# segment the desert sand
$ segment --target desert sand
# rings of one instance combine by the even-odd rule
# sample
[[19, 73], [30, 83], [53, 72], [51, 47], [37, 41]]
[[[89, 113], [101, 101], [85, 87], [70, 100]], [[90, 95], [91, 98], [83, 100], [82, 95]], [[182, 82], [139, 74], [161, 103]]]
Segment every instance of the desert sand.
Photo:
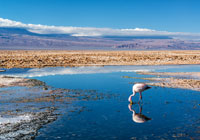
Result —
[[68, 66], [92, 66], [115, 65], [163, 65], [186, 64], [200, 64], [200, 51], [195, 50], [193, 51], [188, 50], [182, 51], [91, 51], [87, 50], [83, 51], [21, 51], [23, 50], [14, 51], [0, 50], [0, 68], [37, 68], [45, 67]]

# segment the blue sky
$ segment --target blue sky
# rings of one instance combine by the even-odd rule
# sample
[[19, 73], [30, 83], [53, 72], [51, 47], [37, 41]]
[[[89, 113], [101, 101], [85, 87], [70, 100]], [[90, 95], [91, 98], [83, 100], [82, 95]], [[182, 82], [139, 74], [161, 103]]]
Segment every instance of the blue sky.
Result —
[[124, 28], [145, 28], [173, 32], [200, 32], [200, 27], [199, 29], [200, 21], [200, 0], [0, 0], [0, 17], [3, 18], [18, 21], [25, 23], [40, 24], [48, 25], [65, 26], [91, 27], [95, 27]]

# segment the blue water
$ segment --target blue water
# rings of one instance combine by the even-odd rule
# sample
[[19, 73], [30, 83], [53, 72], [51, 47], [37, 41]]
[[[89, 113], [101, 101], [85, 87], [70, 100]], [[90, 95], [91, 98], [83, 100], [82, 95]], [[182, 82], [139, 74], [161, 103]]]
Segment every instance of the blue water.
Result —
[[136, 113], [140, 113], [151, 119], [143, 123], [138, 123], [133, 120], [132, 115], [132, 111], [129, 110], [128, 106], [129, 104], [127, 100], [132, 91], [132, 83], [137, 82], [148, 82], [140, 79], [135, 79], [123, 78], [123, 76], [138, 77], [150, 77], [146, 75], [139, 75], [130, 70], [151, 70], [161, 72], [196, 72], [200, 71], [200, 65], [180, 65], [178, 66], [109, 66], [98, 68], [93, 67], [71, 68], [54, 68], [32, 69], [16, 70], [17, 69], [8, 71], [10, 75], [14, 75], [41, 80], [46, 83], [46, 84], [55, 88], [88, 90], [95, 90], [99, 93], [110, 94], [114, 97], [101, 99], [96, 101], [92, 100], [86, 101], [73, 101], [73, 106], [78, 107], [83, 107], [82, 111], [68, 112], [67, 108], [62, 108], [61, 114], [56, 121], [45, 126], [40, 129], [36, 138], [36, 140], [49, 139], [67, 139], [71, 140], [75, 139], [84, 140], [121, 139], [148, 139], [152, 140], [159, 139], [183, 139], [183, 140], [191, 138], [197, 139], [199, 137], [200, 113], [200, 95], [198, 91], [179, 89], [156, 87], [151, 88], [143, 93], [143, 103], [137, 104], [139, 97], [136, 93], [133, 99], [135, 103], [131, 107]]

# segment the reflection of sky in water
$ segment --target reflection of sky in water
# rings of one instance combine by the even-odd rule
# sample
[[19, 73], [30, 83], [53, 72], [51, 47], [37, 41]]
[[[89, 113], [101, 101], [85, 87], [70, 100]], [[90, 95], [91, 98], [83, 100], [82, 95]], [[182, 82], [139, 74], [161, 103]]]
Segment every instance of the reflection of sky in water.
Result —
[[[144, 92], [143, 97], [142, 114], [152, 119], [144, 123], [137, 123], [132, 120], [132, 113], [128, 108], [128, 102], [127, 100], [132, 91], [132, 86], [129, 82], [142, 82], [145, 80], [122, 78], [123, 76], [140, 77], [144, 77], [144, 75], [138, 75], [132, 71], [139, 70], [145, 70], [177, 72], [192, 72], [200, 70], [200, 66], [196, 65], [180, 65], [178, 66], [116, 66], [94, 67], [62, 68], [25, 69], [24, 72], [19, 72], [11, 69], [8, 73], [12, 75], [35, 78], [44, 82], [48, 85], [56, 88], [75, 89], [88, 89], [97, 90], [98, 93], [110, 93], [120, 95], [116, 98], [97, 100], [99, 101], [74, 101], [74, 105], [84, 107], [83, 112], [68, 112], [63, 109], [63, 114], [54, 122], [45, 126], [40, 130], [36, 140], [43, 139], [54, 139], [58, 138], [65, 139], [81, 139], [85, 140], [102, 139], [153, 139], [151, 140], [164, 138], [167, 139], [182, 139], [198, 136], [199, 116], [199, 101], [200, 99], [199, 92], [189, 90], [154, 87], [151, 89]], [[132, 108], [137, 110], [138, 114], [138, 104], [133, 104]], [[138, 101], [138, 93], [133, 99], [134, 102]]]
[[9, 69], [5, 72], [0, 73], [0, 74], [4, 74], [8, 75], [24, 77], [39, 77], [53, 75], [66, 75], [85, 74], [105, 73], [120, 72], [129, 72], [148, 71], [167, 72], [199, 72], [200, 70], [200, 66], [198, 65], [170, 65], [168, 66], [164, 65], [162, 66], [113, 66], [95, 67], [97, 66], [91, 67], [65, 67], [45, 68], [40, 68], [28, 69], [30, 68], [22, 69]]
[[[40, 130], [41, 135], [40, 135], [35, 139], [42, 139], [46, 137], [53, 138], [60, 137], [64, 139], [132, 139], [136, 138], [141, 139], [161, 139], [159, 138], [173, 139], [180, 134], [184, 137], [195, 136], [199, 136], [196, 132], [197, 130], [199, 114], [199, 109], [198, 102], [200, 99], [199, 92], [187, 90], [156, 87], [146, 91], [143, 94], [143, 109], [142, 114], [153, 119], [142, 124], [133, 122], [132, 117], [132, 112], [127, 108], [128, 104], [127, 97], [131, 94], [132, 86], [129, 82], [141, 82], [144, 80], [122, 78], [122, 76], [142, 77], [142, 75], [137, 75], [136, 73], [125, 71], [120, 71], [117, 70], [111, 73], [102, 73], [65, 75], [60, 75], [37, 77], [33, 77], [45, 82], [49, 85], [59, 88], [80, 89], [93, 89], [99, 92], [110, 93], [116, 93], [120, 97], [98, 101], [80, 101], [75, 103], [76, 106], [83, 106], [87, 108], [78, 114], [77, 112], [65, 115], [65, 114], [56, 121], [46, 126]], [[170, 71], [174, 70], [176, 71], [180, 71], [184, 69], [198, 70], [199, 66], [192, 68], [184, 65], [182, 68], [179, 66], [174, 66], [169, 68]], [[156, 70], [165, 71], [166, 66], [162, 67], [162, 70], [158, 66]], [[134, 102], [138, 101], [138, 94], [133, 98]], [[132, 108], [138, 108], [136, 103]]]
[[[172, 138], [172, 134], [182, 133], [186, 133], [190, 135], [195, 135], [195, 128], [193, 128], [196, 124], [198, 117], [199, 109], [193, 109], [194, 101], [198, 101], [200, 99], [196, 92], [187, 93], [189, 91], [182, 90], [157, 88], [147, 92], [144, 95], [143, 114], [153, 119], [143, 124], [139, 124], [132, 121], [132, 114], [127, 107], [128, 103], [126, 97], [120, 100], [114, 100], [83, 102], [78, 102], [76, 106], [85, 106], [86, 110], [80, 113], [75, 113], [70, 115], [64, 115], [57, 121], [47, 126], [40, 130], [42, 134], [36, 139], [47, 137], [51, 138], [60, 137], [64, 139], [115, 139], [113, 138], [122, 139], [129, 139], [135, 137], [142, 139], [146, 138], [153, 139], [160, 136], [166, 138]], [[128, 89], [127, 91], [124, 96], [128, 97], [127, 94], [129, 91]], [[133, 107], [137, 108], [137, 105], [133, 105]], [[189, 96], [193, 93], [193, 97]], [[170, 95], [166, 96], [166, 93]]]

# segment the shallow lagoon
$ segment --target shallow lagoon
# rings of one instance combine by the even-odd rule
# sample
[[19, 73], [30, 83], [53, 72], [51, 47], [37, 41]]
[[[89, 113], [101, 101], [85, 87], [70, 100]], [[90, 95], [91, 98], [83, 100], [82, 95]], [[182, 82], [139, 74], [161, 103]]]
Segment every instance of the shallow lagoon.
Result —
[[200, 117], [199, 119], [200, 107], [199, 103], [200, 99], [199, 92], [190, 90], [155, 87], [149, 90], [148, 90], [143, 93], [143, 102], [140, 104], [136, 104], [139, 98], [138, 94], [133, 98], [136, 103], [132, 105], [132, 109], [137, 113], [140, 113], [152, 119], [143, 123], [138, 123], [133, 120], [132, 111], [129, 110], [128, 106], [129, 104], [127, 100], [132, 91], [132, 83], [137, 82], [146, 82], [145, 80], [137, 79], [129, 79], [123, 78], [123, 76], [140, 77], [147, 77], [147, 75], [139, 75], [135, 72], [147, 70], [162, 72], [199, 72], [200, 66], [196, 65], [181, 65], [177, 66], [116, 66], [94, 67], [61, 68], [24, 69], [12, 69], [8, 70], [3, 74], [37, 79], [44, 82], [49, 86], [56, 88], [82, 90], [93, 90], [97, 92], [97, 94], [112, 95], [108, 97], [95, 100], [81, 100], [75, 101], [70, 105], [73, 107], [78, 108], [77, 111], [69, 111], [68, 106], [64, 106], [58, 107], [58, 111], [61, 115], [58, 116], [57, 120], [44, 126], [40, 129], [36, 140], [45, 139], [104, 139], [161, 139], [189, 139], [191, 138], [198, 139], [200, 134], [199, 133]]

